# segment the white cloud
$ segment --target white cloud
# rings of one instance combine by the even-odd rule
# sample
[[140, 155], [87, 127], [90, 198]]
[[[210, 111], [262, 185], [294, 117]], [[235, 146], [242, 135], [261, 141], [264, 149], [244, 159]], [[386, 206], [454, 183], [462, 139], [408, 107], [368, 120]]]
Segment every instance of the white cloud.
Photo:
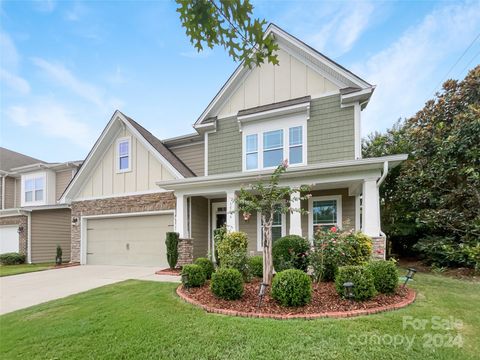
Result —
[[366, 134], [376, 129], [383, 129], [390, 126], [400, 117], [407, 117], [415, 114], [433, 94], [434, 87], [445, 73], [443, 64], [447, 58], [449, 67], [480, 30], [480, 2], [470, 2], [462, 4], [448, 5], [435, 9], [422, 20], [419, 24], [408, 29], [392, 44], [387, 48], [373, 55], [365, 64], [354, 66], [354, 71], [372, 83], [376, 84], [377, 88], [370, 103], [364, 113], [363, 127], [362, 132]]
[[37, 11], [48, 13], [52, 12], [55, 8], [56, 6], [56, 2], [53, 0], [34, 0], [34, 6]]
[[65, 139], [87, 150], [91, 144], [92, 136], [92, 131], [85, 122], [79, 120], [67, 109], [62, 105], [50, 99], [39, 99], [28, 106], [11, 106], [5, 110], [6, 117], [11, 121], [23, 127], [38, 127], [42, 133], [49, 137]]
[[30, 93], [30, 86], [28, 82], [24, 79], [18, 76], [3, 69], [0, 69], [0, 83], [6, 85], [11, 89], [23, 95]]
[[85, 5], [84, 4], [79, 2], [75, 2], [73, 6], [68, 10], [65, 13], [65, 19], [69, 21], [74, 22], [78, 21], [87, 13], [87, 9]]
[[106, 79], [110, 84], [115, 85], [121, 85], [125, 83], [126, 83], [126, 78], [124, 73], [120, 66], [117, 65], [115, 71], [111, 74], [106, 77]]
[[210, 57], [213, 53], [213, 50], [207, 47], [205, 48], [199, 52], [195, 50], [184, 52], [180, 52], [180, 55], [183, 57], [194, 59], [201, 59]]
[[350, 50], [363, 33], [371, 23], [371, 19], [375, 9], [372, 3], [364, 1], [349, 3], [341, 3], [339, 8], [323, 13], [321, 17], [316, 17], [315, 24], [323, 24], [323, 26], [306, 40], [314, 47], [329, 54], [328, 56], [337, 57], [346, 53]]

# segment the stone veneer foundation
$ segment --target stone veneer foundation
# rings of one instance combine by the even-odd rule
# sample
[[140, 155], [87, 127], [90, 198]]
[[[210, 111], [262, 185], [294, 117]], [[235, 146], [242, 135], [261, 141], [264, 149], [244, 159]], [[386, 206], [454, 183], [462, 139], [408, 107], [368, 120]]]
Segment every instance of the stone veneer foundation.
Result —
[[19, 233], [19, 253], [20, 253], [26, 256], [27, 254], [27, 248], [28, 226], [28, 217], [25, 215], [18, 215], [10, 216], [0, 217], [0, 225], [16, 225], [24, 229]]
[[[172, 192], [157, 193], [101, 199], [72, 202], [71, 206], [72, 216], [72, 227], [71, 234], [72, 238], [71, 251], [71, 263], [80, 262], [81, 216], [101, 215], [129, 213], [138, 213], [150, 211], [171, 210], [175, 210], [176, 199]], [[73, 221], [76, 217], [76, 222]]]

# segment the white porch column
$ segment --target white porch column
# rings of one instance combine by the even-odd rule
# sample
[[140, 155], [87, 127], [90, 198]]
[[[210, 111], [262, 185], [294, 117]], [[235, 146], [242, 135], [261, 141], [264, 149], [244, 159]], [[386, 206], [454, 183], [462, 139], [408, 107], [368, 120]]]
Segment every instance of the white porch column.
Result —
[[[295, 235], [302, 236], [301, 219], [301, 215], [300, 211], [292, 211], [294, 212], [290, 212], [290, 222], [289, 235]], [[301, 208], [300, 197], [300, 192], [295, 192], [291, 194], [290, 199], [290, 207], [293, 209], [300, 210]]]
[[362, 221], [363, 227], [362, 231], [367, 235], [374, 237], [380, 236], [380, 223], [379, 200], [379, 188], [378, 190], [376, 179], [365, 179], [363, 185], [363, 206]]
[[176, 196], [175, 224], [175, 231], [179, 233], [179, 238], [189, 238], [187, 223], [188, 222], [187, 217], [188, 206], [187, 205], [187, 196], [181, 193], [177, 193]]
[[239, 229], [238, 215], [236, 202], [235, 201], [235, 191], [231, 190], [233, 191], [227, 191], [226, 205], [227, 205], [226, 223], [228, 231], [238, 231]]

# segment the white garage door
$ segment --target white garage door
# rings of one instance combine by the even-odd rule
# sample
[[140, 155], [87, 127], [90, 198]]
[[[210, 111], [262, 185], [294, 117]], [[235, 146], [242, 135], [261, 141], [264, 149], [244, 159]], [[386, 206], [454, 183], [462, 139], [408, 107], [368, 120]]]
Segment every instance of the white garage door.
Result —
[[169, 231], [173, 231], [173, 215], [169, 214], [160, 215], [125, 217], [94, 219], [87, 219], [87, 264], [119, 265], [158, 266], [160, 267], [168, 265], [166, 258], [165, 233]]
[[0, 226], [0, 254], [14, 252], [19, 252], [19, 241], [18, 226]]

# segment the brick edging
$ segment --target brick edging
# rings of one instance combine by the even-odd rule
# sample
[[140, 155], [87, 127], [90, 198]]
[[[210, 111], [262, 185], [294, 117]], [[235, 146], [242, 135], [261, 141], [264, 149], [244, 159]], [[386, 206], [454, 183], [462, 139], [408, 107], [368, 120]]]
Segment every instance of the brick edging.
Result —
[[176, 290], [177, 295], [186, 302], [201, 308], [207, 312], [225, 315], [234, 316], [256, 318], [269, 318], [281, 320], [296, 319], [303, 319], [307, 320], [319, 318], [342, 318], [359, 316], [363, 315], [367, 315], [399, 309], [407, 306], [413, 303], [416, 298], [416, 294], [414, 290], [410, 288], [407, 288], [407, 296], [401, 301], [397, 303], [378, 307], [370, 309], [363, 309], [346, 311], [328, 312], [305, 314], [291, 314], [285, 315], [279, 314], [257, 313], [246, 312], [217, 308], [205, 305], [196, 300], [191, 298], [184, 290], [183, 285], [179, 285]]
[[162, 270], [156, 271], [155, 274], [157, 275], [161, 275], [176, 276], [180, 276], [181, 274], [177, 272], [173, 271], [168, 271], [164, 269]]

